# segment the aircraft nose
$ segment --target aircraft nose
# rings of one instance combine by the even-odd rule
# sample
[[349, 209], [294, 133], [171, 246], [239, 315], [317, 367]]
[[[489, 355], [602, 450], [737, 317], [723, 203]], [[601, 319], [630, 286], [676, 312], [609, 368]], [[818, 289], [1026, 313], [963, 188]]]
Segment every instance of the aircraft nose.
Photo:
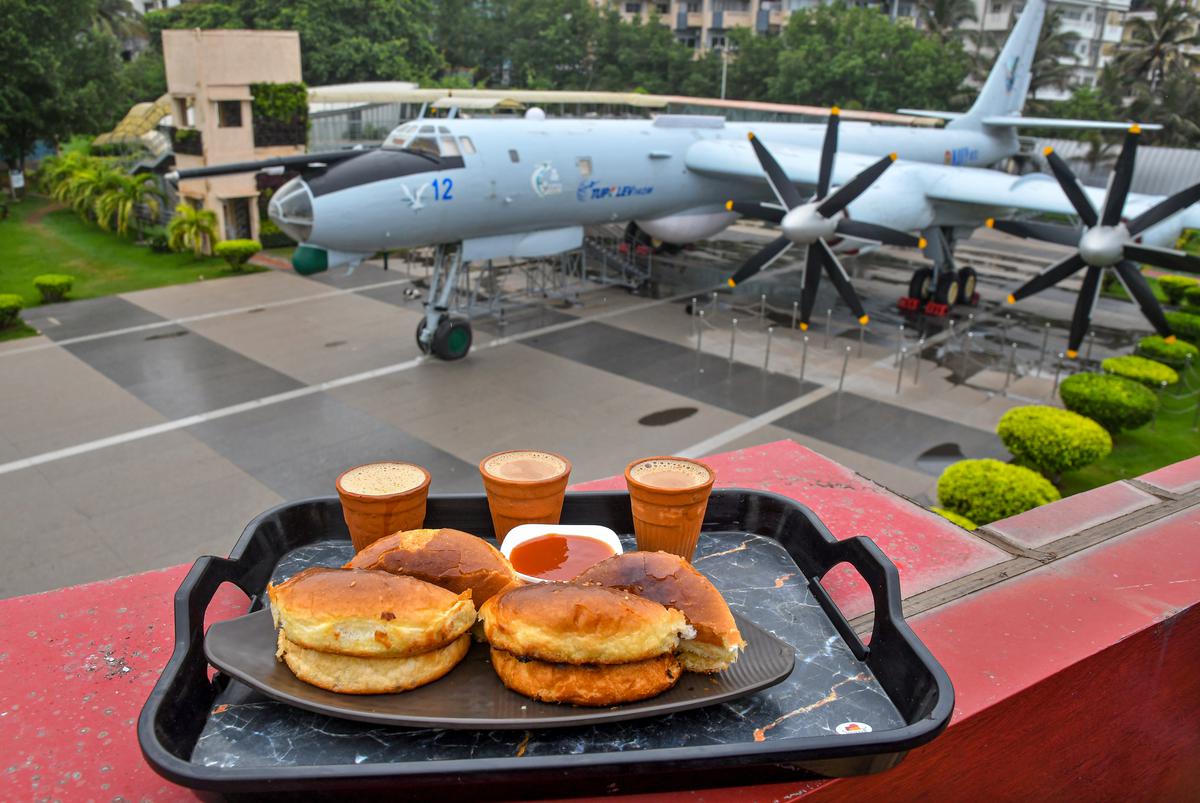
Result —
[[312, 194], [307, 184], [299, 177], [295, 177], [282, 186], [274, 195], [269, 203], [268, 214], [272, 221], [287, 235], [298, 242], [306, 242], [311, 234], [314, 220]]

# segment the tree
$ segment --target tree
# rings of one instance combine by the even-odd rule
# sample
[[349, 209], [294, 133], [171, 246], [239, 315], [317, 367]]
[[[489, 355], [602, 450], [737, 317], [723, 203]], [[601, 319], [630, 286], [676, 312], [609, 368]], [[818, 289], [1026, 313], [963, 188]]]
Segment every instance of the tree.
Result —
[[840, 3], [793, 13], [783, 35], [778, 72], [769, 82], [769, 99], [780, 102], [831, 105], [886, 110], [904, 106], [931, 108], [953, 108], [955, 96], [967, 75], [970, 60], [958, 41], [941, 42], [910, 27], [897, 25], [877, 11], [863, 8], [850, 8]]
[[730, 51], [727, 73], [727, 97], [746, 100], [766, 100], [769, 95], [769, 80], [779, 72], [779, 56], [782, 50], [783, 42], [781, 37], [756, 35], [748, 27], [731, 30], [727, 36]]
[[920, 0], [918, 7], [918, 18], [919, 26], [930, 35], [942, 42], [961, 39], [965, 32], [961, 29], [964, 23], [978, 21], [974, 0]]
[[1128, 110], [1134, 119], [1161, 123], [1165, 128], [1155, 135], [1155, 144], [1176, 147], [1195, 147], [1200, 141], [1200, 93], [1195, 72], [1180, 60], [1168, 68], [1157, 87], [1152, 90], [1148, 84], [1136, 86]]
[[1075, 50], [1079, 37], [1076, 33], [1061, 29], [1062, 10], [1051, 6], [1047, 11], [1030, 69], [1031, 73], [1028, 106], [1031, 111], [1039, 114], [1046, 111], [1044, 104], [1037, 101], [1037, 91], [1048, 88], [1067, 89], [1074, 74]]
[[1127, 76], [1143, 78], [1149, 81], [1149, 91], [1152, 95], [1165, 78], [1169, 67], [1177, 65], [1194, 71], [1199, 61], [1195, 53], [1185, 51], [1184, 47], [1200, 45], [1200, 35], [1196, 29], [1200, 19], [1200, 12], [1178, 0], [1150, 0], [1148, 4], [1154, 14], [1150, 17], [1131, 17], [1126, 22], [1124, 42], [1119, 43], [1116, 64]]
[[97, 218], [101, 221], [111, 221], [120, 235], [127, 235], [132, 228], [140, 234], [140, 227], [137, 212], [138, 208], [144, 206], [148, 208], [152, 218], [157, 216], [161, 208], [162, 192], [154, 185], [150, 174], [139, 175], [123, 175], [106, 188], [96, 201]]
[[97, 0], [95, 12], [92, 22], [93, 29], [101, 33], [110, 35], [119, 42], [123, 43], [145, 33], [145, 29], [130, 0]]
[[217, 222], [216, 214], [211, 210], [195, 207], [187, 203], [181, 203], [176, 207], [175, 214], [168, 225], [168, 246], [175, 251], [181, 251], [190, 248], [198, 259], [216, 238]]

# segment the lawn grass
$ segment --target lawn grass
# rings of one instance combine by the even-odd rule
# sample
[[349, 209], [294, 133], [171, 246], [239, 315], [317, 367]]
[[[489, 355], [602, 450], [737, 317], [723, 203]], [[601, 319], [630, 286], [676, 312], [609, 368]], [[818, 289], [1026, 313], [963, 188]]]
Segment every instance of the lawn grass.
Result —
[[[1147, 425], [1133, 431], [1123, 432], [1115, 436], [1113, 451], [1103, 460], [1077, 471], [1063, 475], [1059, 488], [1065, 496], [1117, 481], [1137, 476], [1195, 456], [1200, 452], [1200, 434], [1192, 430], [1195, 413], [1194, 406], [1177, 413], [1160, 412], [1156, 426]], [[1186, 402], [1167, 398], [1166, 406], [1172, 409], [1185, 408]]]
[[[33, 285], [33, 277], [46, 273], [72, 274], [76, 280], [68, 299], [75, 300], [241, 274], [230, 271], [224, 261], [210, 257], [195, 259], [191, 253], [155, 253], [147, 247], [86, 222], [69, 209], [52, 210], [36, 222], [28, 221], [29, 215], [49, 207], [50, 201], [37, 197], [29, 197], [11, 207], [10, 218], [0, 223], [0, 293], [13, 293], [24, 297], [27, 307], [40, 305], [40, 295]], [[255, 272], [263, 269], [248, 264], [241, 273]]]

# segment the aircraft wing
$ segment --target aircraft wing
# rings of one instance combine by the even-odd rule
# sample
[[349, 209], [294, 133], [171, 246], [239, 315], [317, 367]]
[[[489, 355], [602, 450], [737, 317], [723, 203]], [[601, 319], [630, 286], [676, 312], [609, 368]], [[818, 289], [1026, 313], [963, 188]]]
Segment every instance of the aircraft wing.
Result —
[[[692, 145], [686, 153], [685, 163], [689, 170], [717, 177], [766, 183], [766, 177], [749, 141], [705, 140]], [[820, 162], [820, 149], [779, 145], [762, 138], [763, 144], [767, 146], [793, 182], [801, 186], [816, 187]], [[833, 180], [833, 184], [842, 184], [867, 167], [876, 162], [879, 158], [839, 152], [836, 159]]]

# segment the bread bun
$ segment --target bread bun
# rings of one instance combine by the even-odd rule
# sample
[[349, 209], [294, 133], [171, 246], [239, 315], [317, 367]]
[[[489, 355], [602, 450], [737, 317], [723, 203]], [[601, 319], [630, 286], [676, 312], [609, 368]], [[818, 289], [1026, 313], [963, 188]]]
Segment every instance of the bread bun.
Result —
[[738, 653], [745, 645], [727, 603], [712, 583], [683, 558], [669, 553], [636, 551], [611, 557], [592, 566], [576, 578], [572, 583], [595, 585], [622, 590], [682, 612], [696, 632], [695, 638], [680, 643], [679, 656], [683, 667], [689, 671], [707, 673], [725, 670], [737, 659]]
[[614, 665], [577, 665], [520, 659], [508, 652], [492, 648], [490, 662], [506, 688], [544, 702], [565, 703], [583, 706], [609, 706], [653, 697], [673, 687], [681, 676], [681, 667], [674, 655], [667, 653], [645, 660]]
[[416, 655], [397, 658], [386, 657], [368, 658], [340, 655], [309, 649], [291, 642], [280, 632], [277, 654], [300, 680], [333, 692], [351, 694], [376, 694], [402, 692], [430, 683], [444, 676], [466, 656], [470, 645], [470, 636], [461, 636], [442, 647]]
[[346, 568], [383, 570], [393, 574], [414, 577], [457, 593], [471, 590], [473, 603], [478, 607], [505, 588], [520, 584], [520, 580], [503, 554], [484, 539], [459, 530], [445, 528], [402, 531], [380, 539], [361, 551], [347, 564]]
[[468, 592], [457, 594], [417, 579], [382, 572], [329, 568], [309, 568], [280, 584], [267, 587], [273, 618], [287, 640], [301, 647], [345, 656], [401, 658], [444, 647], [467, 631], [475, 621], [476, 613]]
[[579, 664], [619, 664], [645, 660], [676, 650], [681, 637], [690, 638], [695, 634], [679, 611], [669, 610], [656, 602], [611, 589], [562, 583], [541, 583], [516, 588], [490, 599], [479, 611], [486, 637], [492, 646], [521, 657], [556, 663]]

